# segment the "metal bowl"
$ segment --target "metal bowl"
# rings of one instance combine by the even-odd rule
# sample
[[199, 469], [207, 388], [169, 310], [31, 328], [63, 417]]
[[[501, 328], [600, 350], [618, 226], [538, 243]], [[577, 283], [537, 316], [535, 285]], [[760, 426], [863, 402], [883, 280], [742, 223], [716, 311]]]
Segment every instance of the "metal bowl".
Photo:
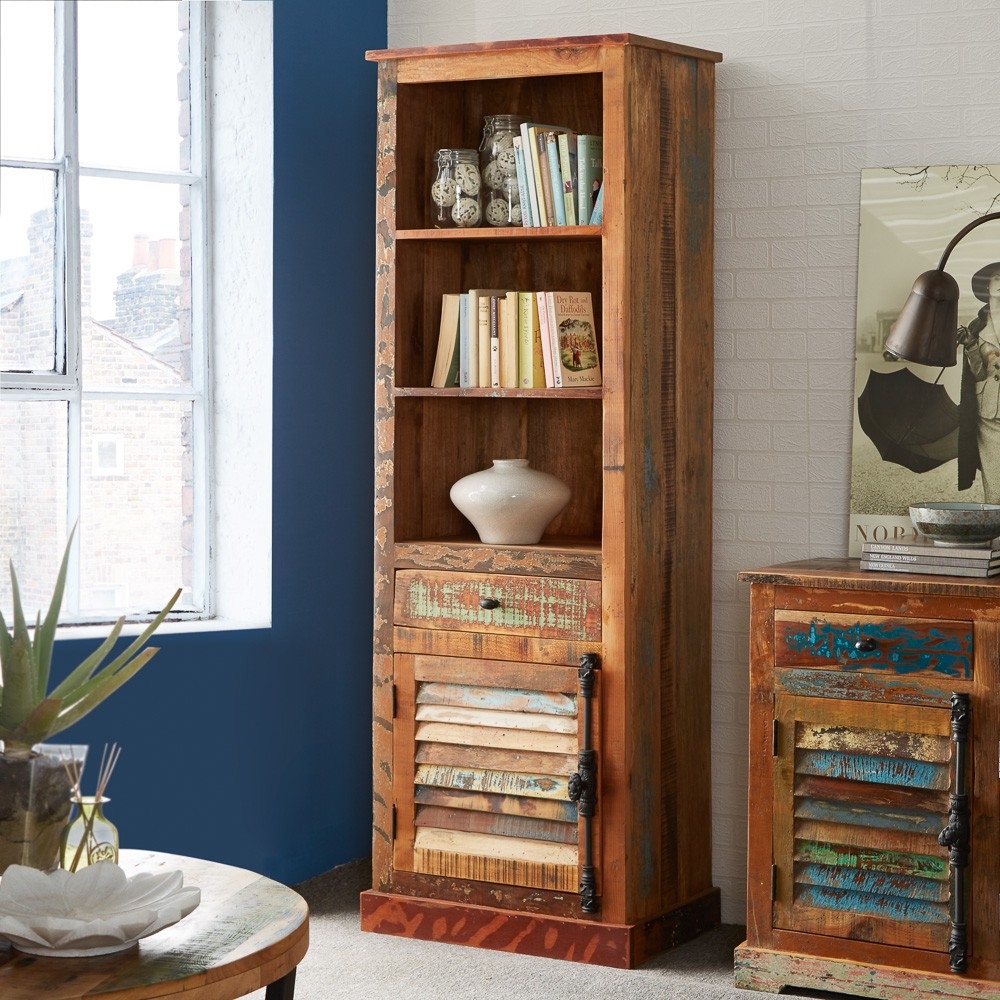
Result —
[[917, 532], [939, 546], [987, 546], [1000, 535], [1000, 505], [977, 503], [926, 503], [909, 507], [910, 518]]

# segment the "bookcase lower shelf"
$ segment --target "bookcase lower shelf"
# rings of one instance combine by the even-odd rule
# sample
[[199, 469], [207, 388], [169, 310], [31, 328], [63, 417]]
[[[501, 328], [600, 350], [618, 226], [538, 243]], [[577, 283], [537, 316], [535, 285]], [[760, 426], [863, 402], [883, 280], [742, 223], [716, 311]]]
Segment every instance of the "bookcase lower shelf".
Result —
[[507, 910], [442, 900], [418, 898], [373, 890], [361, 892], [361, 930], [420, 940], [456, 944], [623, 969], [634, 968], [663, 951], [695, 938], [720, 923], [720, 893], [716, 888], [674, 910], [638, 924], [612, 924], [591, 920]]

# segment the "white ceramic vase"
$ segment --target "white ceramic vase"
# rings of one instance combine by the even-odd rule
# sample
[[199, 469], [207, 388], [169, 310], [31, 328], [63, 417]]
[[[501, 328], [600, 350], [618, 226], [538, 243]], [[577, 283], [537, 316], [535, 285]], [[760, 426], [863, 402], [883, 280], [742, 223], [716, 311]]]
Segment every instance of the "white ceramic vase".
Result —
[[571, 494], [569, 487], [554, 475], [531, 468], [527, 459], [494, 459], [491, 467], [464, 477], [452, 485], [450, 492], [451, 501], [474, 526], [482, 542], [493, 544], [535, 544], [540, 540], [545, 529], [555, 516], [566, 506]]

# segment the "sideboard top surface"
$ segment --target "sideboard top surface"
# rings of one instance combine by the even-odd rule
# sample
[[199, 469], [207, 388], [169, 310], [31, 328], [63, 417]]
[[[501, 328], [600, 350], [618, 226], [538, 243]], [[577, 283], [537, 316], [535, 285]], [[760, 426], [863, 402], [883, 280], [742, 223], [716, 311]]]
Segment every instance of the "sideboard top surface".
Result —
[[1000, 577], [976, 578], [907, 573], [864, 571], [860, 569], [860, 560], [856, 558], [830, 557], [788, 562], [765, 567], [740, 571], [737, 577], [740, 581], [749, 583], [865, 591], [877, 591], [911, 594], [953, 595], [960, 597], [980, 597], [1000, 601]]

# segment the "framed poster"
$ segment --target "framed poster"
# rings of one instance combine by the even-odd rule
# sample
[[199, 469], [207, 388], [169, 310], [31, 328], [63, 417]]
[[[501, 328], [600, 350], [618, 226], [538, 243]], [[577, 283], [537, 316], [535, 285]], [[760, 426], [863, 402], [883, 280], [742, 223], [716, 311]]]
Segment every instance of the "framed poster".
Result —
[[[983, 473], [966, 447], [976, 436], [975, 395], [962, 395], [963, 370], [967, 365], [964, 348], [959, 345], [955, 367], [931, 368], [895, 358], [883, 350], [884, 342], [918, 275], [937, 267], [950, 240], [963, 227], [988, 212], [1000, 210], [1000, 164], [862, 169], [861, 173], [856, 338], [856, 354], [849, 536], [849, 556], [860, 556], [863, 542], [916, 537], [907, 511], [911, 504], [948, 501], [984, 502]], [[1000, 272], [1000, 220], [992, 220], [971, 231], [952, 251], [944, 268], [960, 285], [958, 341], [968, 337], [967, 329], [988, 314], [989, 278], [995, 264]], [[1000, 423], [997, 419], [997, 460], [1000, 464]], [[1000, 366], [996, 371], [1000, 417]], [[993, 326], [988, 325], [982, 335], [984, 346]], [[1000, 490], [1000, 465], [994, 477]], [[964, 459], [958, 461], [961, 436]]]

